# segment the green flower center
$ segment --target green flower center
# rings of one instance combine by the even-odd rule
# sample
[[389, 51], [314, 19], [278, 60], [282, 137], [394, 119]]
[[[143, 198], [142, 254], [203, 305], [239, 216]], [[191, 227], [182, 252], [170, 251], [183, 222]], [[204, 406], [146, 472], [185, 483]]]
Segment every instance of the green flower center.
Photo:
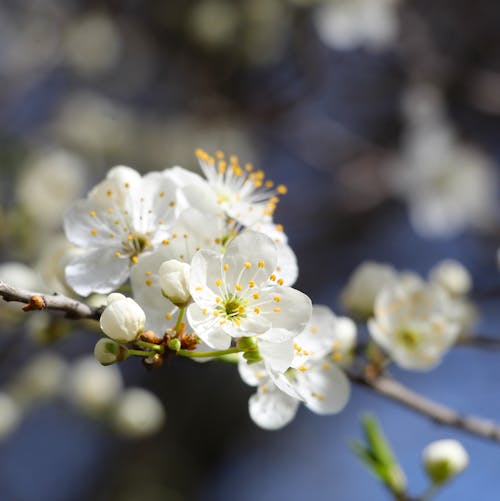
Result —
[[420, 341], [420, 337], [421, 337], [419, 333], [411, 329], [407, 328], [403, 328], [397, 332], [396, 337], [398, 342], [405, 347], [410, 350], [415, 349], [418, 345]]

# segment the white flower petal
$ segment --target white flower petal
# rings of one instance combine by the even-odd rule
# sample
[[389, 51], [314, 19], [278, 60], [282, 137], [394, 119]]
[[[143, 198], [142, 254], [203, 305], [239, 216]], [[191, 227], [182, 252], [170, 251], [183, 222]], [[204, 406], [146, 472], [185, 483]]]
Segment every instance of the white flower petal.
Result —
[[88, 296], [91, 292], [108, 293], [116, 289], [126, 281], [129, 273], [129, 264], [127, 259], [117, 258], [114, 249], [91, 249], [75, 257], [66, 267], [65, 271], [68, 284], [79, 294], [83, 296]]
[[299, 371], [295, 375], [296, 383], [296, 388], [304, 400], [305, 405], [314, 412], [320, 414], [331, 414], [340, 412], [347, 404], [350, 394], [350, 383], [343, 371], [334, 364], [325, 360], [311, 363], [309, 369], [303, 372]]
[[266, 364], [273, 370], [280, 372], [286, 371], [290, 366], [293, 359], [294, 353], [293, 341], [290, 339], [280, 343], [274, 343], [258, 338], [257, 341], [259, 352]]
[[295, 399], [283, 393], [278, 389], [270, 385], [261, 389], [249, 399], [249, 410], [250, 416], [255, 423], [262, 428], [268, 430], [276, 430], [285, 426], [294, 418], [298, 408], [299, 402]]
[[207, 344], [215, 350], [224, 350], [230, 347], [231, 341], [231, 336], [221, 329], [219, 319], [210, 315], [204, 315], [202, 309], [196, 304], [191, 304], [187, 310], [187, 318], [189, 323], [199, 337]]

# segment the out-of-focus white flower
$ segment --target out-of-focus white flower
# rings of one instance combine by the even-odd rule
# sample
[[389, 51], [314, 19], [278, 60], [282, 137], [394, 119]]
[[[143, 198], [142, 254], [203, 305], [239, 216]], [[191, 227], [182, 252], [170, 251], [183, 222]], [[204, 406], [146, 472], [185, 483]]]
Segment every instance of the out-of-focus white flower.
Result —
[[374, 303], [379, 292], [385, 287], [390, 286], [396, 283], [398, 279], [398, 275], [396, 271], [392, 266], [375, 262], [367, 261], [358, 266], [351, 275], [347, 284], [342, 292], [341, 299], [344, 306], [349, 312], [362, 318], [369, 318], [373, 313]]
[[409, 207], [410, 219], [416, 231], [423, 236], [431, 238], [454, 236], [468, 227], [484, 228], [490, 226], [497, 207], [497, 176], [491, 161], [484, 153], [470, 146], [461, 144], [444, 123], [438, 121], [429, 123], [424, 122], [409, 130], [404, 141], [401, 157], [397, 162], [396, 168], [391, 170], [391, 182], [395, 192], [405, 200]]
[[118, 431], [123, 435], [135, 438], [139, 438], [153, 434], [159, 431], [164, 423], [166, 416], [163, 406], [159, 399], [152, 393], [142, 388], [130, 388], [125, 390], [116, 405], [113, 417], [113, 422]]
[[189, 285], [190, 265], [186, 263], [183, 263], [175, 259], [171, 259], [162, 263], [159, 269], [159, 279], [161, 288], [164, 295], [174, 304], [179, 307], [187, 305], [190, 299]]
[[433, 442], [426, 446], [422, 454], [422, 461], [426, 471], [433, 483], [438, 484], [442, 484], [449, 480], [453, 477], [461, 473], [467, 468], [469, 461], [469, 457], [467, 452], [460, 442], [452, 439], [444, 439]]
[[62, 225], [62, 215], [69, 205], [80, 196], [85, 185], [85, 165], [81, 158], [70, 152], [59, 149], [51, 149], [34, 154], [27, 162], [16, 187], [16, 196], [18, 201], [31, 217], [40, 225], [45, 228], [52, 228]]
[[439, 363], [443, 355], [455, 341], [460, 331], [460, 325], [455, 317], [454, 302], [444, 289], [434, 284], [426, 284], [420, 280], [415, 279], [411, 281], [385, 288], [377, 297], [375, 302], [374, 317], [368, 323], [371, 336], [390, 356], [397, 364], [406, 369], [415, 370], [426, 370], [430, 369]]
[[0, 265], [0, 279], [13, 287], [25, 290], [38, 291], [42, 289], [41, 280], [37, 272], [30, 267], [22, 263], [13, 261], [11, 262], [5, 262]]
[[22, 415], [21, 410], [13, 399], [7, 393], [1, 392], [0, 395], [0, 440], [5, 438], [14, 431], [20, 422]]
[[398, 32], [398, 15], [397, 10], [398, 0], [331, 0], [319, 5], [314, 14], [314, 21], [319, 35], [325, 44], [337, 49], [351, 49], [363, 45], [375, 50], [384, 48], [394, 41]]
[[245, 232], [230, 242], [224, 254], [202, 250], [195, 255], [191, 264], [190, 290], [194, 303], [188, 307], [188, 320], [200, 338], [209, 345], [217, 349], [225, 349], [229, 347], [232, 337], [261, 336], [263, 340], [278, 343], [291, 339], [304, 329], [311, 316], [311, 301], [306, 295], [294, 289], [284, 286], [282, 280], [274, 274], [277, 261], [276, 247], [272, 240], [260, 233]]
[[108, 296], [107, 305], [100, 318], [100, 324], [101, 328], [106, 335], [112, 339], [119, 342], [130, 342], [135, 340], [145, 327], [146, 316], [141, 307], [132, 299], [118, 293], [113, 293]]
[[454, 260], [449, 259], [440, 262], [430, 270], [430, 281], [438, 284], [444, 288], [453, 296], [463, 296], [470, 292], [472, 285], [472, 278], [468, 270], [459, 262]]
[[126, 349], [116, 342], [110, 339], [105, 338], [101, 338], [96, 344], [94, 348], [94, 356], [97, 361], [104, 366], [111, 365], [115, 363], [120, 360], [122, 360], [126, 353]]
[[170, 235], [170, 228], [175, 219], [177, 197], [175, 183], [158, 173], [152, 172], [143, 177], [130, 167], [119, 166], [110, 170], [106, 178], [93, 189], [85, 200], [81, 200], [72, 206], [65, 216], [64, 224], [66, 235], [71, 242], [86, 250], [74, 258], [66, 267], [66, 277], [69, 284], [80, 294], [85, 296], [92, 292], [107, 293], [117, 288], [128, 278], [130, 265], [137, 262], [139, 254], [166, 243]]
[[95, 360], [93, 356], [85, 356], [73, 363], [69, 378], [68, 395], [73, 402], [84, 411], [90, 414], [102, 413], [113, 407], [122, 391], [122, 379], [119, 369], [113, 365], [105, 367], [101, 365]]
[[71, 66], [84, 75], [92, 75], [102, 73], [110, 69], [117, 63], [121, 50], [121, 42], [120, 33], [112, 19], [103, 13], [95, 12], [79, 18], [68, 27], [64, 49], [66, 60]]
[[196, 151], [202, 170], [207, 179], [209, 190], [205, 190], [205, 197], [212, 200], [233, 219], [245, 226], [251, 226], [265, 219], [273, 214], [278, 200], [278, 195], [287, 193], [287, 188], [283, 185], [275, 186], [271, 180], [266, 180], [264, 171], [255, 171], [251, 163], [241, 167], [237, 156], [232, 156], [227, 160], [222, 152], [217, 152], [215, 158], [200, 149]]
[[53, 398], [60, 394], [63, 389], [68, 367], [66, 362], [62, 357], [55, 353], [46, 351], [40, 354], [31, 359], [28, 364], [21, 369], [16, 375], [10, 386], [10, 393], [15, 398], [16, 402], [24, 407], [29, 406], [38, 401]]

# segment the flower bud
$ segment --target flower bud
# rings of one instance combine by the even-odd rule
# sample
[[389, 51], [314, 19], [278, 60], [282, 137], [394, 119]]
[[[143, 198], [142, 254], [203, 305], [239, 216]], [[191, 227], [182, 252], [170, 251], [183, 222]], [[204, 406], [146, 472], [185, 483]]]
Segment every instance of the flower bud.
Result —
[[469, 458], [468, 453], [458, 441], [451, 439], [446, 439], [433, 442], [426, 447], [422, 454], [422, 460], [428, 475], [434, 484], [443, 484], [454, 476], [461, 473], [468, 466]]
[[472, 285], [472, 279], [468, 270], [458, 261], [449, 259], [439, 262], [438, 265], [431, 270], [429, 279], [445, 288], [452, 296], [462, 296], [470, 292]]
[[130, 388], [125, 391], [116, 406], [114, 417], [114, 423], [118, 431], [127, 436], [138, 438], [152, 434], [158, 431], [165, 421], [165, 411], [160, 401], [155, 395], [144, 389], [138, 388]]
[[127, 349], [116, 342], [112, 340], [105, 338], [101, 338], [96, 344], [94, 348], [94, 355], [96, 359], [100, 364], [105, 366], [113, 364], [117, 362], [125, 359], [127, 355]]
[[132, 299], [117, 293], [113, 293], [108, 296], [108, 304], [101, 316], [100, 325], [103, 332], [109, 337], [119, 342], [130, 342], [135, 340], [144, 329], [145, 325], [145, 314], [141, 307]]
[[174, 259], [163, 262], [159, 269], [159, 279], [161, 288], [164, 295], [174, 304], [179, 307], [186, 306], [190, 299], [189, 285], [190, 265]]

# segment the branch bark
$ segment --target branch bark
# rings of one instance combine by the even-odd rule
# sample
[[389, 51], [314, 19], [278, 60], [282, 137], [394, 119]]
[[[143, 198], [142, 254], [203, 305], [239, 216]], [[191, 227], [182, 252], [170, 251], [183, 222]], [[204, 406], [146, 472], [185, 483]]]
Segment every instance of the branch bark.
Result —
[[19, 289], [15, 288], [0, 280], [0, 295], [5, 301], [10, 302], [14, 301], [28, 305], [23, 308], [25, 311], [36, 310], [52, 310], [65, 312], [68, 318], [77, 319], [88, 319], [99, 320], [103, 308], [96, 308], [79, 301], [60, 294], [46, 294]]
[[500, 442], [500, 425], [490, 420], [475, 416], [463, 415], [452, 409], [436, 402], [413, 391], [391, 377], [385, 376], [379, 376], [372, 379], [353, 372], [348, 372], [349, 379], [357, 384], [366, 387], [383, 396], [419, 413], [429, 418], [438, 423], [457, 428], [481, 438]]

